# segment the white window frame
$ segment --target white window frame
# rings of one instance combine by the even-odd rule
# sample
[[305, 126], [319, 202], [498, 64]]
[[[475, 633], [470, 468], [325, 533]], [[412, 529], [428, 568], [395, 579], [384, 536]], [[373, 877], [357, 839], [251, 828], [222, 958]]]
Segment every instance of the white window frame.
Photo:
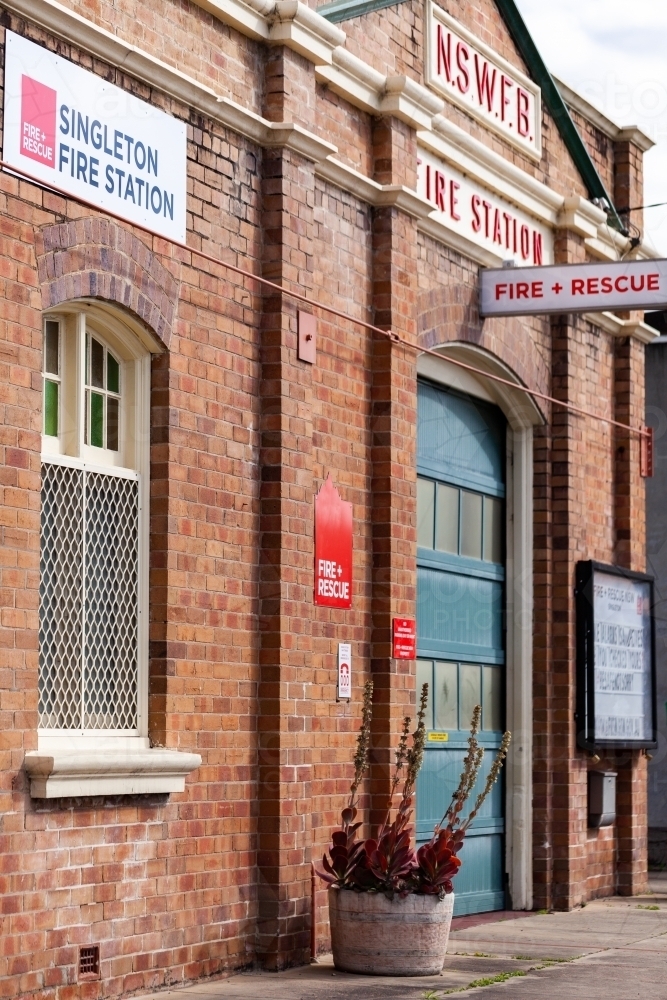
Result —
[[[76, 308], [49, 311], [43, 318], [61, 321], [60, 361], [59, 438], [42, 434], [42, 461], [124, 478], [137, 479], [139, 486], [138, 536], [137, 711], [137, 727], [135, 731], [38, 728], [39, 751], [111, 747], [128, 750], [148, 747], [148, 676], [149, 536], [150, 428], [150, 375], [151, 351], [127, 325], [112, 314], [89, 303], [81, 303]], [[121, 362], [121, 406], [118, 453], [84, 444], [86, 378], [86, 334], [101, 341]], [[75, 379], [75, 428], [67, 427], [64, 417], [66, 392], [70, 392]], [[68, 336], [76, 344], [76, 371], [67, 371], [67, 354], [64, 338]]]

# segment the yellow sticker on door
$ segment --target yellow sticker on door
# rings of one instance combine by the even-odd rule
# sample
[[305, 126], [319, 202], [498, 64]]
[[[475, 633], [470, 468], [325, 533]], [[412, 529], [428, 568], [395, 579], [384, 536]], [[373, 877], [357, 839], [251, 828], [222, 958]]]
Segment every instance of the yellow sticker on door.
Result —
[[441, 743], [448, 742], [448, 733], [438, 732], [428, 732], [428, 741]]

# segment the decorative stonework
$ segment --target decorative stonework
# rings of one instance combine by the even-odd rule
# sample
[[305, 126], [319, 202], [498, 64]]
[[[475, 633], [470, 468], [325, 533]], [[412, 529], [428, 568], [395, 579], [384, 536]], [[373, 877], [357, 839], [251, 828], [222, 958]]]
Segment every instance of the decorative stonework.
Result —
[[44, 310], [65, 302], [87, 297], [97, 298], [116, 303], [133, 313], [169, 347], [180, 284], [145, 244], [128, 230], [109, 219], [89, 218], [43, 227], [36, 237], [36, 253]]

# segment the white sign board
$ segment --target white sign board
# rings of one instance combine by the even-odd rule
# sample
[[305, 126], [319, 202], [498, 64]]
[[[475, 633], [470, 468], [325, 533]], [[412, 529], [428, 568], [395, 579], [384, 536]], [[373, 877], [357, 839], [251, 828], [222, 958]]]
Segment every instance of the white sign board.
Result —
[[52, 185], [173, 240], [184, 242], [186, 235], [186, 125], [88, 71], [7, 30], [5, 57], [4, 129], [3, 159], [47, 186]]
[[480, 313], [483, 317], [569, 313], [601, 312], [611, 310], [667, 309], [667, 260], [635, 261], [540, 267], [522, 267], [482, 270], [480, 277]]
[[530, 265], [550, 264], [553, 259], [553, 236], [550, 229], [519, 208], [478, 184], [454, 166], [443, 161], [425, 149], [420, 148], [417, 169], [417, 192], [434, 206], [433, 217], [449, 230], [502, 259], [515, 259]]
[[596, 741], [644, 742], [653, 738], [652, 719], [652, 661], [650, 584], [595, 571], [593, 577], [594, 605], [594, 686], [595, 708], [594, 733]]
[[479, 40], [431, 0], [427, 0], [426, 9], [427, 40], [426, 83], [446, 99], [477, 119], [535, 160], [541, 159], [541, 92], [539, 87], [518, 69]]
[[351, 644], [345, 643], [339, 643], [338, 648], [338, 690], [337, 695], [339, 699], [351, 699]]

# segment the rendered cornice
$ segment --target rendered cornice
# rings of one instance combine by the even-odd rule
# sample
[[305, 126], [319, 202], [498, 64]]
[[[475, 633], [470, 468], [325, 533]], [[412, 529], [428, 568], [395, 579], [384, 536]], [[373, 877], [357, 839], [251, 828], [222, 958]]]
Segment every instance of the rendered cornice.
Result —
[[270, 43], [287, 45], [308, 60], [317, 64], [323, 63], [331, 64], [333, 51], [344, 44], [346, 39], [345, 33], [299, 0], [276, 0], [273, 11], [269, 16], [270, 24], [268, 39]]
[[620, 127], [579, 94], [558, 78], [554, 77], [555, 82], [565, 103], [605, 135], [614, 141], [627, 141], [632, 142], [643, 152], [648, 152], [656, 143], [637, 126]]
[[481, 266], [495, 268], [502, 266], [503, 258], [481, 247], [464, 236], [449, 229], [435, 218], [434, 214], [417, 220], [417, 228], [420, 232], [453, 249]]
[[644, 344], [652, 343], [659, 335], [658, 331], [642, 321], [624, 320], [609, 311], [599, 313], [588, 313], [582, 314], [583, 318], [600, 328], [612, 336], [621, 338], [630, 337]]
[[441, 113], [444, 109], [444, 101], [431, 91], [406, 76], [392, 76], [386, 78], [384, 92], [380, 102], [380, 112], [386, 114], [391, 114], [415, 128], [431, 130], [433, 117]]
[[360, 109], [371, 114], [379, 113], [382, 96], [387, 78], [341, 46], [333, 51], [331, 65], [321, 65], [316, 67], [315, 72], [318, 81], [327, 84], [331, 90]]
[[564, 203], [564, 198], [536, 179], [525, 173], [509, 161], [474, 139], [443, 116], [438, 114], [433, 120], [433, 131], [418, 131], [417, 140], [420, 145], [447, 160], [488, 189], [495, 192], [549, 225], [553, 226]]
[[270, 26], [267, 18], [272, 14], [275, 6], [275, 0], [230, 0], [195, 0], [198, 6], [207, 11], [224, 23], [235, 28], [245, 35], [259, 41], [267, 41], [269, 37]]
[[327, 157], [315, 163], [315, 175], [329, 182], [350, 193], [365, 202], [374, 206], [378, 204], [378, 200], [383, 186], [331, 156]]
[[560, 229], [566, 229], [586, 239], [596, 239], [600, 228], [606, 221], [606, 213], [580, 196], [573, 196], [565, 199], [557, 220], [556, 227]]

